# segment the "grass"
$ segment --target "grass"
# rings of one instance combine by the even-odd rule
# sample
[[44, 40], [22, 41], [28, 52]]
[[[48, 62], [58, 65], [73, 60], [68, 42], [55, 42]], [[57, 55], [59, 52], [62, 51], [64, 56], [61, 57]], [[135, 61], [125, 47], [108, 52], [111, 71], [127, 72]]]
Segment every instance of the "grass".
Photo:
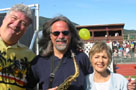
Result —
[[[131, 76], [132, 79], [133, 77], [136, 82], [136, 76]], [[130, 76], [125, 76], [127, 78]]]

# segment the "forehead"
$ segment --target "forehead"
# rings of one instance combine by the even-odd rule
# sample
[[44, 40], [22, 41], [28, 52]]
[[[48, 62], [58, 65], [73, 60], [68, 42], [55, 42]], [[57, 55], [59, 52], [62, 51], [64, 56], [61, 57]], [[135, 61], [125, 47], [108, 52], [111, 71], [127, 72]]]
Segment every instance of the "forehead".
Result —
[[56, 22], [52, 24], [52, 30], [68, 30], [69, 28], [67, 23], [63, 21], [56, 21]]
[[107, 51], [105, 50], [101, 50], [103, 51], [97, 51], [93, 54], [95, 55], [104, 54], [102, 55], [107, 55]]
[[12, 16], [17, 17], [17, 18], [25, 21], [29, 21], [29, 19], [25, 14], [24, 12], [18, 11], [11, 11], [8, 15], [8, 16]]

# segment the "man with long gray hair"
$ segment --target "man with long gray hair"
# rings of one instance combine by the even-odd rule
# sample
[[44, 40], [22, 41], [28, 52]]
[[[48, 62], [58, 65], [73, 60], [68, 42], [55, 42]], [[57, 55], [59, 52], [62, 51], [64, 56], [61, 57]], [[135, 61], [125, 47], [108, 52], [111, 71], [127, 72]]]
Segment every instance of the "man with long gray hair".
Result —
[[23, 35], [26, 31], [28, 27], [32, 22], [32, 14], [31, 9], [27, 6], [23, 4], [16, 4], [10, 9], [3, 20], [2, 24], [0, 28], [0, 90], [26, 90], [25, 85], [26, 87], [26, 74], [28, 71], [30, 61], [34, 58], [35, 54], [24, 45], [20, 43], [19, 44], [19, 40]]
[[[83, 86], [85, 74], [86, 75], [93, 72], [92, 68], [91, 68], [89, 60], [86, 54], [82, 52], [83, 46], [83, 44], [78, 35], [77, 31], [75, 27], [69, 19], [64, 16], [58, 16], [54, 18], [45, 23], [43, 28], [43, 35], [39, 43], [41, 52], [40, 51], [40, 55], [39, 55], [33, 60], [31, 68], [32, 70], [28, 78], [28, 87], [31, 88], [35, 87], [38, 82], [41, 89], [42, 87], [42, 90], [46, 90], [55, 87], [54, 89], [60, 88], [59, 85], [63, 83], [66, 78], [75, 73], [76, 80], [70, 81], [72, 84], [68, 86], [68, 90], [83, 90]], [[78, 67], [74, 67], [73, 58], [71, 57], [71, 53], [70, 51], [74, 52], [77, 64], [78, 64]], [[64, 87], [62, 87], [61, 86], [61, 90], [64, 90], [65, 85]], [[75, 70], [77, 68], [79, 68], [79, 72]], [[68, 82], [66, 81], [64, 85]]]

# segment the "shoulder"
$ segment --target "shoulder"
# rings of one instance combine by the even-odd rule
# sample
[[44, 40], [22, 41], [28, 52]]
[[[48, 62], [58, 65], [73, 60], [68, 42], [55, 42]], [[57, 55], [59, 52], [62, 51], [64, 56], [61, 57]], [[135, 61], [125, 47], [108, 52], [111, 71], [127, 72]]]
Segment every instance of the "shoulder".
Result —
[[128, 81], [123, 75], [116, 73], [112, 73], [112, 75], [111, 79], [113, 87], [111, 87], [115, 89], [116, 88], [118, 90], [129, 90], [127, 89], [128, 87]]
[[83, 52], [79, 52], [75, 54], [77, 55], [76, 56], [79, 58], [88, 58], [88, 56]]
[[50, 57], [44, 57], [40, 55], [39, 55], [35, 56], [35, 57], [31, 63], [32, 65], [35, 64], [46, 62], [50, 61]]
[[89, 74], [85, 76], [85, 82], [87, 85], [87, 87], [92, 85], [93, 83], [93, 74]]
[[121, 81], [128, 82], [128, 81], [123, 75], [116, 73], [110, 73], [112, 74], [112, 78], [117, 81]]
[[84, 52], [80, 52], [76, 55], [76, 59], [77, 58], [79, 62], [86, 63], [90, 63], [89, 58]]
[[84, 73], [84, 75], [86, 75], [93, 72], [93, 69], [90, 62], [89, 57], [83, 52], [81, 52], [77, 54], [76, 58], [81, 68]]
[[86, 66], [86, 65], [90, 64], [90, 62], [88, 57], [84, 52], [80, 52], [76, 54], [76, 58], [78, 62], [79, 60], [80, 64], [82, 64]]
[[12, 51], [14, 51], [16, 54], [17, 55], [20, 57], [24, 57], [28, 58], [28, 61], [31, 62], [36, 55], [36, 54], [25, 45], [18, 42], [18, 43], [10, 47]]
[[122, 75], [117, 73], [112, 73], [113, 77], [118, 78], [126, 78]]
[[22, 55], [23, 52], [23, 54], [29, 58], [30, 58], [31, 61], [36, 55], [35, 53], [26, 46], [22, 44], [18, 44], [20, 45], [20, 48], [17, 48], [21, 50], [19, 50]]
[[91, 74], [86, 75], [86, 79], [93, 79], [93, 75], [95, 75], [93, 73]]
[[86, 56], [88, 55], [83, 52], [78, 52], [77, 55], [81, 55]]
[[17, 45], [17, 49], [20, 49], [21, 51], [25, 51], [26, 53], [30, 53], [35, 55], [35, 53], [25, 45], [21, 43], [18, 43]]

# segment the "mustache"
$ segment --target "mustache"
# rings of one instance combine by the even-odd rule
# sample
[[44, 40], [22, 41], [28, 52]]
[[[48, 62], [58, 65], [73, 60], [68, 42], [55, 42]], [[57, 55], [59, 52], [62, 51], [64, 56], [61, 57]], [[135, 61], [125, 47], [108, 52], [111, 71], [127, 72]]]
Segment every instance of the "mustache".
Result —
[[64, 38], [65, 39], [56, 39], [56, 42], [64, 42], [68, 41]]

